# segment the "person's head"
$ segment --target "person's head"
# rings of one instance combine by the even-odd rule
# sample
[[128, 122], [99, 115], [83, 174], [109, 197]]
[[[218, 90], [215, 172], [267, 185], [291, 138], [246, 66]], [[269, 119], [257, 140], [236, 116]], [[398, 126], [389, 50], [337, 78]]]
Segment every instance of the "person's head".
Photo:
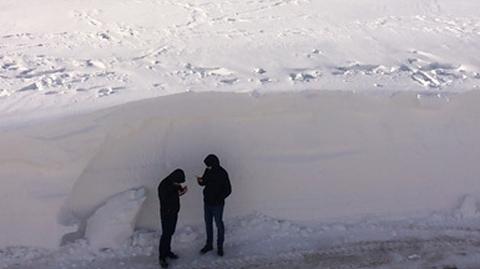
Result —
[[209, 168], [212, 168], [220, 166], [220, 162], [218, 157], [216, 155], [212, 154], [211, 154], [207, 156], [204, 161], [205, 165]]
[[168, 177], [171, 182], [175, 184], [180, 184], [185, 182], [185, 174], [183, 170], [181, 169], [177, 169], [173, 171]]

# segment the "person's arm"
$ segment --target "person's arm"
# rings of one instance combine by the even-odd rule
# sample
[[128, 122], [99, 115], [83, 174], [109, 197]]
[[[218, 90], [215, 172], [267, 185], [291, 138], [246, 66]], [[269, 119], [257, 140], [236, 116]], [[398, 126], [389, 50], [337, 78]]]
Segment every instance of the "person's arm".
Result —
[[197, 176], [197, 181], [200, 186], [204, 186], [206, 185], [207, 177], [208, 179], [207, 174], [207, 170], [205, 170], [204, 174], [201, 176]]
[[231, 194], [232, 190], [231, 183], [229, 179], [228, 173], [225, 172], [225, 181], [224, 185], [225, 183], [224, 190], [224, 198], [226, 198]]
[[160, 207], [164, 209], [164, 210], [167, 209], [168, 205], [167, 204], [167, 193], [165, 189], [165, 186], [160, 185], [158, 188], [158, 195], [160, 206]]

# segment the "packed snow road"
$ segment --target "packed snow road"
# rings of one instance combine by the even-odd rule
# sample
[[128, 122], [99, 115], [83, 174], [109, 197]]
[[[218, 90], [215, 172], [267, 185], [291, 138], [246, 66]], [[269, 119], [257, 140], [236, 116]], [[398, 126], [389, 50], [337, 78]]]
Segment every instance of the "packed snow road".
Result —
[[[199, 255], [198, 250], [202, 246], [203, 234], [201, 226], [190, 226], [181, 228], [174, 240], [174, 249], [182, 258], [172, 262], [170, 268], [187, 269], [213, 269], [232, 268], [245, 269], [249, 268], [268, 269], [278, 268], [319, 269], [331, 268], [340, 269], [354, 268], [375, 269], [451, 269], [455, 268], [470, 269], [478, 268], [480, 255], [480, 239], [479, 220], [471, 221], [459, 220], [446, 216], [432, 218], [425, 220], [386, 222], [377, 222], [371, 221], [346, 224], [322, 224], [308, 225], [273, 219], [257, 214], [229, 221], [226, 247], [227, 255], [221, 259], [214, 254]], [[3, 263], [1, 268], [16, 269], [53, 269], [68, 268], [91, 269], [129, 268], [144, 269], [159, 268], [156, 249], [159, 237], [157, 233], [138, 231], [129, 244], [115, 250], [94, 251], [83, 240], [54, 251], [36, 249], [18, 248], [5, 249], [0, 253]]]

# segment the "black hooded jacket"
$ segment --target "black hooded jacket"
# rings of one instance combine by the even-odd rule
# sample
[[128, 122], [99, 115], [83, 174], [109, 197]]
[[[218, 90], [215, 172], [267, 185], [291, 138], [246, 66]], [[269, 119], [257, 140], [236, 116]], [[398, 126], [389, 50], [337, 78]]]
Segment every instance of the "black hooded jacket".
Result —
[[212, 154], [207, 157], [204, 162], [207, 167], [202, 177], [202, 182], [199, 182], [200, 186], [204, 186], [203, 195], [204, 193], [204, 203], [211, 206], [224, 205], [226, 199], [231, 193], [231, 185], [227, 171], [222, 167], [221, 168], [220, 163], [218, 157]]
[[158, 187], [158, 196], [160, 203], [160, 210], [161, 214], [177, 214], [180, 209], [180, 205], [179, 192], [181, 187], [174, 183], [181, 183], [185, 182], [185, 175], [184, 171], [180, 169], [176, 169], [176, 170], [172, 172], [169, 176], [162, 180]]

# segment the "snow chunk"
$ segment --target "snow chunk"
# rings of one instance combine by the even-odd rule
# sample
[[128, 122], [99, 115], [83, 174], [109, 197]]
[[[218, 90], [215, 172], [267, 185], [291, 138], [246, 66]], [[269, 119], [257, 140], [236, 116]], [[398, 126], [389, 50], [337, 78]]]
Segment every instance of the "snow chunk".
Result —
[[180, 231], [179, 232], [177, 236], [176, 234], [176, 238], [179, 242], [184, 243], [191, 243], [195, 241], [199, 236], [198, 233], [193, 230], [192, 227], [188, 226], [186, 227]]
[[0, 98], [3, 97], [10, 96], [11, 94], [10, 92], [4, 89], [0, 89]]
[[265, 69], [261, 68], [255, 68], [254, 72], [258, 74], [265, 74], [267, 71]]
[[455, 211], [455, 217], [462, 219], [475, 218], [480, 216], [480, 214], [477, 207], [477, 203], [476, 199], [472, 196], [470, 195], [466, 195], [463, 199], [461, 204], [459, 208]]
[[146, 193], [144, 188], [136, 188], [117, 194], [108, 199], [106, 203], [102, 206], [88, 219], [85, 235], [91, 246], [97, 249], [112, 248], [112, 249], [122, 245], [132, 236], [137, 215], [141, 208], [146, 198]]
[[106, 64], [101, 61], [97, 60], [93, 60], [89, 59], [91, 60], [87, 60], [87, 66], [91, 67], [95, 67], [101, 69], [105, 69], [107, 68]]

